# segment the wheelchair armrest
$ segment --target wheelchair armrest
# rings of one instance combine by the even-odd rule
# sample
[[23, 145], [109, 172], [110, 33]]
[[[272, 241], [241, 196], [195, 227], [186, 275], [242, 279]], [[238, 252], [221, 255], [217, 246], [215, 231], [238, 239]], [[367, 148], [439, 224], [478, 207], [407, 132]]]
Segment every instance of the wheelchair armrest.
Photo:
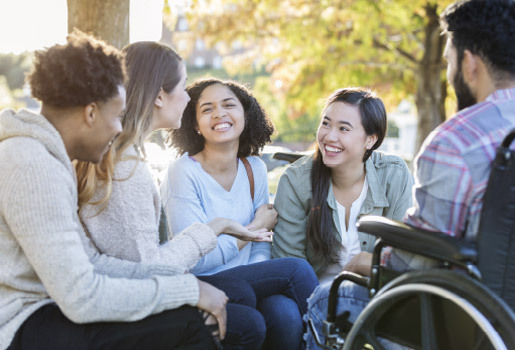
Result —
[[368, 233], [382, 239], [385, 244], [434, 259], [460, 263], [477, 261], [477, 252], [473, 244], [455, 238], [440, 232], [432, 232], [412, 227], [403, 223], [378, 216], [367, 216], [360, 219], [357, 225], [359, 231]]

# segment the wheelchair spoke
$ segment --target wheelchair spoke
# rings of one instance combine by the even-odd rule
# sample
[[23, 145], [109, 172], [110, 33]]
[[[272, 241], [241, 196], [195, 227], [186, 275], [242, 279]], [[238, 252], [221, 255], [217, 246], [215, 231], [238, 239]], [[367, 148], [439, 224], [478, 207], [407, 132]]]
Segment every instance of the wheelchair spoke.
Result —
[[423, 293], [419, 295], [420, 308], [421, 324], [422, 350], [437, 350], [434, 319], [433, 306], [433, 297], [427, 293]]

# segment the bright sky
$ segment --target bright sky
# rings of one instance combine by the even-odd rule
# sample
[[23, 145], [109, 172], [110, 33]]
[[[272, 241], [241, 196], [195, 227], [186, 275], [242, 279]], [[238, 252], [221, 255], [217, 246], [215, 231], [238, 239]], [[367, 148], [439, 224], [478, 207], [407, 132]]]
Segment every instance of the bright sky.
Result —
[[[0, 53], [31, 51], [58, 43], [64, 43], [67, 32], [67, 9], [66, 0], [0, 0]], [[159, 40], [161, 36], [162, 11], [164, 0], [131, 0], [130, 17], [130, 41], [151, 40]]]

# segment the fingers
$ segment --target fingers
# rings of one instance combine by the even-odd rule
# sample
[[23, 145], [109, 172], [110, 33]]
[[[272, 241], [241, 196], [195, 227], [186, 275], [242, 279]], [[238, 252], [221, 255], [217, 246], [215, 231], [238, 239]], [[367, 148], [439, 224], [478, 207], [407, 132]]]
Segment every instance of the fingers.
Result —
[[224, 339], [226, 334], [226, 330], [227, 312], [225, 306], [221, 311], [221, 312], [214, 315], [218, 323], [220, 334], [220, 339]]

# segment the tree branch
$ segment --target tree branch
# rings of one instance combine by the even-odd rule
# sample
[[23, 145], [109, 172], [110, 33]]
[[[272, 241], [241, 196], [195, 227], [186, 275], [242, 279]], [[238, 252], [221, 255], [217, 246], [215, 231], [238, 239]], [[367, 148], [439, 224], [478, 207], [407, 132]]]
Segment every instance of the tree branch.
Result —
[[402, 49], [402, 48], [380, 42], [377, 38], [373, 38], [373, 43], [374, 47], [388, 51], [392, 51], [397, 54], [405, 58], [411, 62], [415, 64], [419, 64], [419, 62], [414, 56]]

